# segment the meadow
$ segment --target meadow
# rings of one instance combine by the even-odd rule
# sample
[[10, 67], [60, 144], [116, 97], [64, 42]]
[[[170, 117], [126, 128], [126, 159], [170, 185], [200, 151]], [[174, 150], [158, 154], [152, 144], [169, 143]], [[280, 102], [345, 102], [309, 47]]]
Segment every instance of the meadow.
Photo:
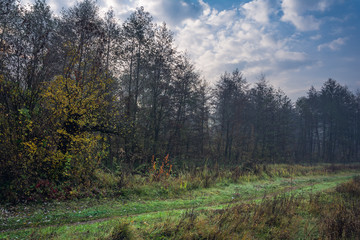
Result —
[[96, 184], [99, 194], [88, 197], [80, 197], [67, 200], [52, 200], [11, 205], [1, 205], [0, 226], [0, 239], [360, 239], [360, 165], [324, 165], [308, 166], [284, 165], [244, 165], [227, 169], [202, 167], [170, 174], [158, 171], [143, 175], [129, 175], [120, 177], [109, 173], [99, 172]]

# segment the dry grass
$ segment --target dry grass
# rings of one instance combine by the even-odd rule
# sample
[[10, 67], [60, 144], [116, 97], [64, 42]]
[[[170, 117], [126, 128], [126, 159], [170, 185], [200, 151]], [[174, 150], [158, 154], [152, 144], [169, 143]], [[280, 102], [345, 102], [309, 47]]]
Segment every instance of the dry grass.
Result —
[[334, 200], [329, 204], [328, 204], [322, 209], [321, 213], [320, 230], [322, 239], [360, 239], [360, 177], [355, 177], [352, 181], [339, 185], [336, 189], [336, 193], [339, 193], [340, 196], [334, 196]]

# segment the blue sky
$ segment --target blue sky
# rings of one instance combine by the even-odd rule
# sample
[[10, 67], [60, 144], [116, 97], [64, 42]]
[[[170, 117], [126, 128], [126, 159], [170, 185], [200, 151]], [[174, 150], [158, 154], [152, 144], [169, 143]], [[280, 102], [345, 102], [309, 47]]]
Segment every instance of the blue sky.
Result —
[[[144, 6], [146, 11], [150, 12], [156, 22], [166, 22], [175, 34], [176, 44], [179, 50], [187, 52], [204, 78], [211, 84], [217, 81], [220, 75], [226, 71], [231, 71], [237, 68], [242, 71], [250, 84], [256, 82], [260, 75], [264, 74], [271, 84], [282, 89], [293, 100], [305, 95], [311, 85], [319, 89], [328, 78], [332, 78], [354, 91], [360, 88], [360, 0], [354, 0], [208, 0], [97, 0], [98, 4], [103, 11], [112, 7], [120, 20], [125, 20], [136, 7]], [[53, 11], [58, 14], [62, 7], [68, 8], [77, 2], [75, 1], [47, 0]], [[32, 0], [22, 0], [26, 3]]]

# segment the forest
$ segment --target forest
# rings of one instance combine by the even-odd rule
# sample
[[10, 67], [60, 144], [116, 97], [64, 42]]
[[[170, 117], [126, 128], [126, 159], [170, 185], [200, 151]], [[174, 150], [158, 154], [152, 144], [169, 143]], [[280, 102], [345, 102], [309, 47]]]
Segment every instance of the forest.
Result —
[[123, 23], [115, 17], [116, 13], [111, 9], [103, 15], [95, 0], [83, 0], [55, 15], [44, 0], [36, 0], [33, 5], [22, 5], [16, 0], [0, 0], [0, 239], [226, 239], [360, 239], [360, 91], [354, 92], [332, 79], [325, 79], [321, 89], [310, 86], [307, 94], [293, 102], [283, 91], [273, 86], [261, 72], [256, 83], [250, 83], [240, 69], [222, 73], [215, 84], [208, 83], [196, 68], [196, 61], [185, 53], [177, 50], [173, 32], [163, 23], [158, 25], [143, 7], [138, 7]]
[[291, 164], [340, 163], [358, 162], [360, 155], [360, 92], [355, 93], [332, 79], [325, 80], [321, 89], [309, 88], [307, 95], [293, 102], [279, 89], [274, 88], [262, 74], [256, 84], [249, 84], [239, 69], [223, 73], [214, 85], [208, 84], [199, 73], [190, 57], [176, 49], [173, 34], [166, 24], [156, 24], [146, 10], [140, 7], [121, 23], [111, 9], [102, 17], [94, 0], [85, 0], [55, 16], [45, 1], [39, 0], [29, 7], [22, 6], [16, 0], [1, 0], [0, 15], [0, 187], [1, 201], [31, 201], [38, 188], [49, 184], [70, 192], [77, 186], [89, 187], [99, 169], [121, 176], [127, 173], [147, 174], [152, 169], [170, 174], [177, 169], [204, 166], [227, 166], [287, 163]]

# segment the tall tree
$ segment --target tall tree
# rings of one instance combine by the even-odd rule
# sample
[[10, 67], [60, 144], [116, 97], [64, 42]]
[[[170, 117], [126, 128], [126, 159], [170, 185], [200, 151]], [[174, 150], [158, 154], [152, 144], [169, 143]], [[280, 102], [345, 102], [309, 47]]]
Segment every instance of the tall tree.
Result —
[[171, 95], [170, 86], [173, 80], [174, 64], [176, 51], [173, 45], [173, 34], [168, 29], [165, 23], [160, 26], [156, 26], [154, 30], [154, 39], [149, 54], [148, 78], [144, 84], [144, 88], [145, 92], [142, 100], [142, 104], [144, 107], [144, 113], [149, 116], [142, 120], [148, 120], [146, 132], [143, 140], [150, 140], [151, 146], [147, 146], [150, 148], [153, 155], [157, 155], [159, 150], [160, 139], [163, 139], [161, 144], [164, 144], [164, 127], [166, 116], [169, 110], [170, 96]]
[[193, 65], [186, 55], [180, 55], [176, 62], [176, 67], [174, 73], [174, 80], [172, 84], [172, 89], [170, 103], [171, 109], [169, 112], [169, 138], [167, 146], [167, 152], [182, 157], [184, 157], [189, 154], [189, 139], [188, 139], [190, 128], [190, 120], [189, 116], [192, 110], [194, 98], [195, 89], [199, 82], [199, 76], [195, 70]]
[[274, 162], [280, 160], [285, 161], [290, 159], [289, 150], [291, 142], [288, 140], [292, 139], [293, 129], [292, 129], [294, 117], [291, 101], [287, 98], [285, 94], [279, 90], [276, 90], [262, 77], [255, 87], [250, 90], [250, 115], [251, 125], [253, 129], [252, 159], [268, 162]]
[[246, 90], [247, 92], [247, 83], [240, 71], [236, 70], [231, 74], [227, 73], [223, 74], [214, 91], [215, 101], [214, 99], [215, 107], [215, 112], [217, 131], [218, 152], [222, 152], [222, 158], [226, 161], [230, 161], [232, 158], [234, 139], [240, 137], [235, 135], [240, 133], [241, 124], [244, 124], [245, 117], [244, 111], [247, 100]]
[[356, 96], [349, 91], [346, 87], [342, 86], [334, 80], [330, 79], [323, 85], [321, 90], [317, 91], [312, 87], [308, 93], [308, 96], [298, 99], [297, 106], [302, 124], [300, 130], [299, 146], [301, 146], [298, 156], [328, 162], [343, 161], [349, 161], [356, 158], [356, 150], [357, 146], [356, 142], [357, 110]]
[[62, 59], [63, 71], [65, 77], [69, 77], [74, 73], [78, 82], [85, 82], [89, 80], [88, 77], [93, 77], [94, 71], [95, 69], [97, 75], [104, 73], [105, 63], [101, 61], [104, 59], [106, 37], [103, 20], [99, 16], [99, 11], [94, 1], [89, 0], [85, 0], [80, 2], [73, 7], [63, 11], [61, 17], [57, 34], [59, 40], [59, 44], [64, 58]]
[[127, 109], [127, 115], [135, 121], [138, 108], [138, 99], [142, 89], [145, 76], [144, 70], [148, 64], [147, 57], [154, 35], [154, 30], [152, 20], [152, 18], [149, 13], [145, 11], [143, 7], [141, 7], [131, 14], [129, 18], [124, 22], [122, 35], [123, 39], [122, 43], [123, 47], [122, 51], [123, 61], [123, 67], [126, 73], [123, 78], [127, 91], [128, 98]]

